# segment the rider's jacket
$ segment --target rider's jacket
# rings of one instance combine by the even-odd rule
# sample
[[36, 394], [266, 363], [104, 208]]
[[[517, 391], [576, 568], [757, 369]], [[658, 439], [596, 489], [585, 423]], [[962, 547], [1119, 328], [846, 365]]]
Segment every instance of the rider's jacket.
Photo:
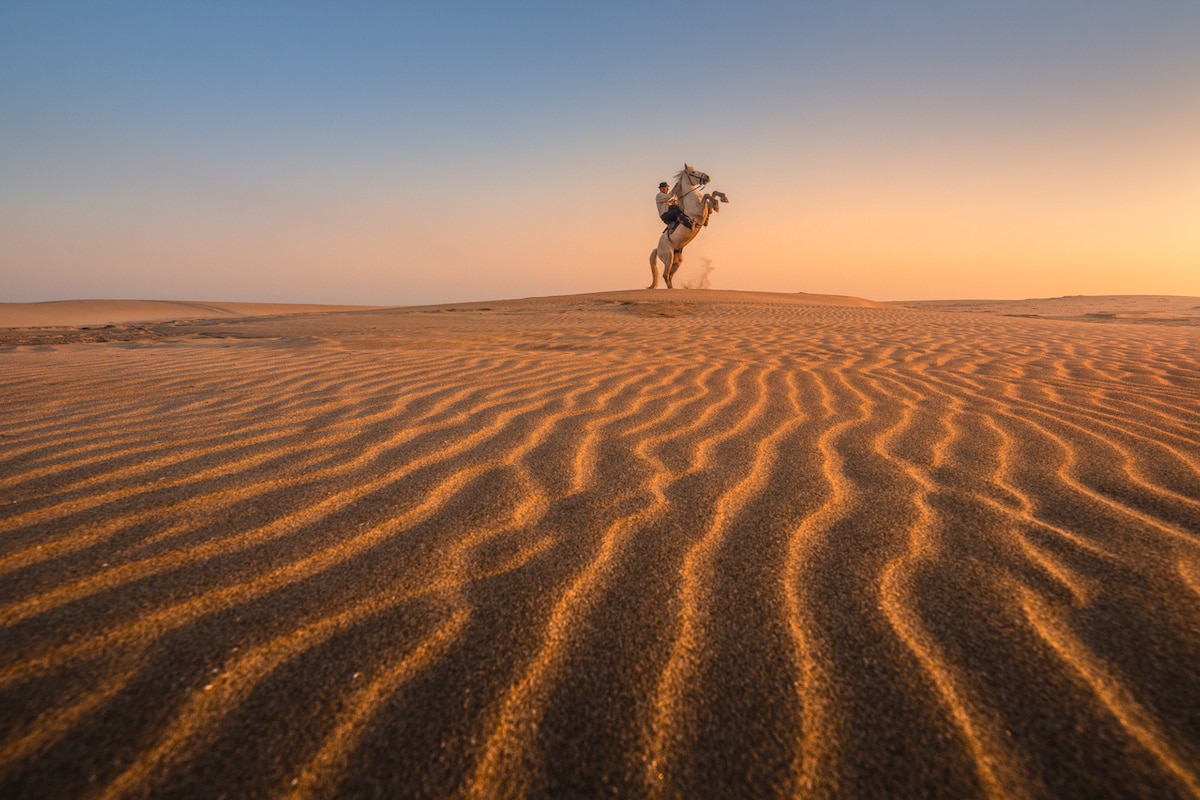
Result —
[[656, 202], [658, 215], [661, 217], [671, 205], [673, 205], [676, 199], [675, 195], [669, 192], [665, 193], [661, 191], [656, 191]]

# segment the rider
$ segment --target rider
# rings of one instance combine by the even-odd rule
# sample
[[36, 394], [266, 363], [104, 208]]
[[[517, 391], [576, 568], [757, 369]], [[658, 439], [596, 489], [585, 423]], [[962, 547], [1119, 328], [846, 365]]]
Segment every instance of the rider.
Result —
[[664, 181], [659, 183], [659, 191], [655, 198], [658, 212], [663, 222], [669, 225], [681, 220], [687, 225], [687, 218], [677, 204], [677, 197], [670, 192], [669, 184]]

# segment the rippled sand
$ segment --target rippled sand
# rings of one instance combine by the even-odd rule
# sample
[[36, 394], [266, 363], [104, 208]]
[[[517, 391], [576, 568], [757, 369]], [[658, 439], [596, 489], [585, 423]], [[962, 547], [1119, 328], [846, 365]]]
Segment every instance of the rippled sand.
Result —
[[1079, 322], [895, 307], [843, 298], [674, 290], [423, 308], [0, 333], [0, 797], [285, 796], [1016, 797], [1200, 797], [1200, 334], [1192, 326]]
[[102, 327], [131, 322], [184, 320], [239, 317], [374, 308], [369, 306], [343, 306], [291, 304], [182, 302], [172, 301], [91, 300], [70, 300], [30, 303], [0, 302], [0, 328], [23, 328], [75, 326]]

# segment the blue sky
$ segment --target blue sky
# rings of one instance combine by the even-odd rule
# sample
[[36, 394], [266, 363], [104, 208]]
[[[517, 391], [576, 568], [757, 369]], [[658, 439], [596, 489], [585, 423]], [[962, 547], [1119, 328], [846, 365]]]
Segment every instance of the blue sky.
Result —
[[65, 3], [48, 0], [0, 7], [0, 301], [109, 297], [323, 302], [416, 303], [617, 289], [648, 283], [647, 257], [660, 227], [652, 212], [653, 187], [687, 161], [707, 171], [732, 201], [688, 250], [689, 270], [707, 259], [721, 288], [845, 293], [878, 298], [1200, 292], [1200, 2], [788, 3], [373, 3], [288, 2]]

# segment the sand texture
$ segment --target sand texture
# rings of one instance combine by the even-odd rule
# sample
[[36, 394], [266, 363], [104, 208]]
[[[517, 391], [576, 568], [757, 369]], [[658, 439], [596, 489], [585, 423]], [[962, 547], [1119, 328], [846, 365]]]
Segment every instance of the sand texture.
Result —
[[0, 328], [17, 328], [119, 325], [132, 322], [186, 320], [204, 318], [230, 318], [366, 308], [362, 306], [337, 306], [302, 304], [222, 303], [165, 301], [108, 300], [72, 300], [34, 303], [0, 303]]
[[877, 304], [850, 298], [673, 290], [401, 309], [113, 326], [99, 343], [93, 329], [0, 331], [0, 797], [121, 797], [1200, 797], [1200, 331], [1191, 325], [1082, 322]]
[[928, 301], [897, 304], [916, 309], [996, 314], [1011, 316], [1093, 322], [1110, 322], [1164, 324], [1190, 326], [1200, 326], [1200, 298], [1185, 296], [1120, 295], [1116, 296], [1071, 296], [1052, 298], [1020, 300]]

